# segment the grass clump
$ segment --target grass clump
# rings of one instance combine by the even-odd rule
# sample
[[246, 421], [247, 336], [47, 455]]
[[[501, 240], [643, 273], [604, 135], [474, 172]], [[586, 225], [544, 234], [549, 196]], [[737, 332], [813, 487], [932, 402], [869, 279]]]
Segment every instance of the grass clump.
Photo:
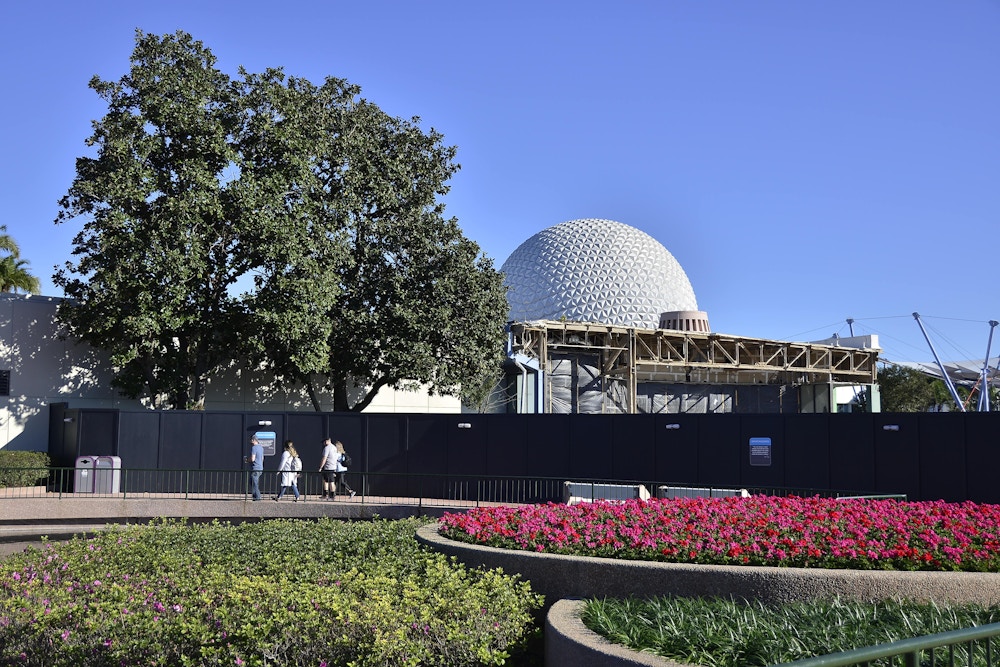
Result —
[[90, 539], [78, 539], [13, 556], [0, 565], [0, 664], [61, 666], [148, 665], [330, 665], [498, 665], [537, 631], [534, 616], [542, 602], [526, 583], [496, 571], [475, 571], [420, 546], [413, 537], [420, 520], [341, 523], [326, 519], [315, 522], [280, 520], [234, 525], [223, 523], [189, 525], [181, 521], [161, 521], [141, 526], [112, 527]]
[[[582, 615], [583, 623], [593, 631], [618, 644], [683, 663], [708, 667], [735, 667], [777, 664], [925, 635], [1000, 622], [1000, 609], [975, 606], [946, 607], [898, 601], [868, 603], [831, 599], [789, 603], [773, 607], [761, 603], [721, 598], [661, 597], [649, 600], [629, 599], [588, 600]], [[977, 656], [970, 663], [965, 647], [958, 647], [960, 664], [985, 664], [985, 655]], [[976, 650], [986, 650], [980, 642]]]

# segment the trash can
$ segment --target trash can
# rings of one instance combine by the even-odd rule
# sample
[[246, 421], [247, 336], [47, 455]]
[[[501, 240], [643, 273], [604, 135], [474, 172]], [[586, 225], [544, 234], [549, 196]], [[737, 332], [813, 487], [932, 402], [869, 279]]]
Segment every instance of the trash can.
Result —
[[120, 490], [121, 466], [121, 458], [117, 456], [99, 456], [94, 458], [93, 489], [94, 493], [107, 494], [117, 494]]
[[74, 493], [94, 493], [94, 479], [95, 457], [87, 456], [81, 456], [76, 459], [74, 482]]

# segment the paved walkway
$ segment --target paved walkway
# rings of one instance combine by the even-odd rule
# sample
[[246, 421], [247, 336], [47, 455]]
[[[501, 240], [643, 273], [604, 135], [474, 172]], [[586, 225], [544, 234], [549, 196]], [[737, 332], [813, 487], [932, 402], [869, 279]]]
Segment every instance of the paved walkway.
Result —
[[98, 496], [67, 494], [35, 494], [27, 497], [10, 497], [0, 493], [0, 556], [20, 552], [28, 546], [43, 546], [45, 536], [50, 540], [67, 540], [74, 535], [91, 533], [103, 529], [108, 523], [144, 523], [160, 517], [184, 518], [203, 521], [216, 519], [235, 522], [282, 518], [312, 519], [326, 517], [348, 520], [369, 520], [376, 517], [395, 519], [417, 516], [439, 517], [447, 511], [465, 511], [477, 503], [463, 501], [370, 496], [340, 497], [335, 501], [326, 501], [314, 496], [295, 502], [289, 497], [277, 502], [268, 497], [256, 503], [241, 495], [227, 496], [182, 496], [167, 494], [132, 494], [128, 496]]

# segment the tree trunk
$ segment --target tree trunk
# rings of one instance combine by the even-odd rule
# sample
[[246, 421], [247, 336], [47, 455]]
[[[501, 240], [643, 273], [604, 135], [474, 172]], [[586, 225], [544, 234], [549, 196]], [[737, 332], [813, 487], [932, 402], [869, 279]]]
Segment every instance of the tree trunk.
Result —
[[315, 411], [318, 412], [322, 412], [321, 406], [316, 393], [314, 384], [311, 379], [306, 379], [304, 384]]
[[335, 412], [343, 412], [350, 411], [350, 407], [348, 404], [347, 381], [338, 379], [333, 382], [333, 397], [334, 401], [333, 408]]
[[202, 376], [197, 376], [194, 381], [191, 404], [188, 407], [188, 409], [197, 410], [204, 410], [207, 391], [207, 383], [206, 378]]

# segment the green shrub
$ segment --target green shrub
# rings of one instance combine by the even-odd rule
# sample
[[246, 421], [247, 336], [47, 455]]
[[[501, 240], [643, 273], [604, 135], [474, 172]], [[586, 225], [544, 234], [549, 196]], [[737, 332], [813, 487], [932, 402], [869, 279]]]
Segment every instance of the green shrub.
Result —
[[413, 537], [420, 520], [341, 523], [326, 519], [315, 522], [280, 520], [255, 523], [187, 525], [178, 521], [163, 521], [144, 526], [111, 527], [91, 540], [79, 539], [14, 556], [0, 566], [0, 664], [75, 666], [135, 664], [154, 665], [501, 665], [509, 655], [532, 636], [541, 599], [526, 583], [496, 571], [469, 570], [449, 557], [422, 548]]
[[28, 486], [33, 486], [47, 479], [50, 459], [47, 453], [31, 451], [9, 451], [3, 448], [0, 452], [0, 488]]

